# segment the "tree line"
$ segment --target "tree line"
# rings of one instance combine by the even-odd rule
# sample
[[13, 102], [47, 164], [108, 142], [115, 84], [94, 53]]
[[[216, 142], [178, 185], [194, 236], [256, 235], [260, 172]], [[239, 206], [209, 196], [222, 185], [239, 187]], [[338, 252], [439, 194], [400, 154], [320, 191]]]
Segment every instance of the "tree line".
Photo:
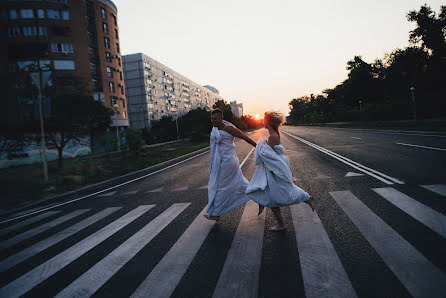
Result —
[[441, 7], [440, 11], [437, 15], [429, 6], [423, 5], [418, 11], [414, 10], [407, 13], [407, 20], [416, 24], [416, 28], [409, 33], [409, 46], [403, 49], [396, 49], [382, 58], [377, 58], [371, 63], [365, 62], [361, 56], [356, 56], [347, 62], [348, 75], [346, 80], [333, 88], [326, 89], [320, 94], [313, 94], [292, 99], [289, 103], [290, 113], [287, 119], [287, 123], [317, 123], [343, 121], [365, 121], [423, 119], [442, 117], [446, 117], [446, 90], [445, 86], [446, 70], [446, 5]]

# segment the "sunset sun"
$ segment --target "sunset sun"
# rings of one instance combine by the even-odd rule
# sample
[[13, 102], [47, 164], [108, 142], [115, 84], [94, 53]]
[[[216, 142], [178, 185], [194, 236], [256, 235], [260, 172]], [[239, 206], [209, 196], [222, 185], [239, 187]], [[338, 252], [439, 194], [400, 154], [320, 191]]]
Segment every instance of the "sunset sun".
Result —
[[255, 120], [258, 120], [260, 118], [259, 114], [256, 114], [255, 116]]

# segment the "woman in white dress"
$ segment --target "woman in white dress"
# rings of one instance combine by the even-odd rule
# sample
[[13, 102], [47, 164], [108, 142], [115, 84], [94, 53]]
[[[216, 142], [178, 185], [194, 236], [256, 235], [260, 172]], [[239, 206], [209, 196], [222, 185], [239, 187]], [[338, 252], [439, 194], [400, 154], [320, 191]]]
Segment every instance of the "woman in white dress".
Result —
[[284, 156], [284, 148], [281, 144], [279, 130], [284, 120], [284, 115], [280, 112], [272, 111], [265, 113], [264, 120], [264, 127], [268, 130], [269, 134], [268, 140], [263, 140], [259, 141], [256, 147], [254, 164], [258, 166], [251, 181], [246, 190], [246, 192], [252, 200], [259, 204], [259, 215], [261, 214], [265, 206], [270, 207], [277, 221], [277, 225], [270, 228], [270, 230], [284, 230], [285, 228], [280, 210], [280, 206], [287, 206], [304, 202], [308, 204], [314, 212], [313, 197], [300, 188], [294, 185], [288, 157]]

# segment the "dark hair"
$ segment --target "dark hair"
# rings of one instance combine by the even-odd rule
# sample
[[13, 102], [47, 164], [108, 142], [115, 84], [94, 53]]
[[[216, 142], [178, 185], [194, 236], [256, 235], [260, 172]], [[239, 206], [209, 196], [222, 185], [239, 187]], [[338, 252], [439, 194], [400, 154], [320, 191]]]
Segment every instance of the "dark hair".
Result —
[[211, 115], [218, 114], [219, 114], [223, 115], [223, 111], [221, 109], [217, 108], [211, 110]]

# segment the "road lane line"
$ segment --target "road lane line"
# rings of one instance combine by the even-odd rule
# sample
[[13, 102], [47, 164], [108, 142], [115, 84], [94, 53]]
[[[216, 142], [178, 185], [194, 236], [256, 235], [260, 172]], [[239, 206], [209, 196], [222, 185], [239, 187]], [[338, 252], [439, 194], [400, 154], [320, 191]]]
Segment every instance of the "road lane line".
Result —
[[265, 212], [259, 216], [257, 215], [258, 211], [258, 204], [252, 201], [248, 201], [245, 205], [245, 208], [240, 221], [230, 249], [227, 255], [226, 260], [214, 292], [213, 297], [258, 297], [258, 289], [259, 273], [261, 261], [265, 221]]
[[12, 231], [17, 230], [23, 227], [28, 225], [39, 221], [50, 216], [62, 212], [60, 211], [51, 211], [44, 213], [24, 221], [18, 223], [7, 227], [0, 230], [0, 236], [7, 234]]
[[346, 214], [384, 261], [413, 297], [438, 297], [446, 293], [446, 274], [435, 266], [408, 242], [383, 221], [382, 219], [375, 214], [363, 203], [349, 191], [335, 191], [330, 193], [336, 202]]
[[57, 218], [47, 223], [41, 225], [35, 228], [22, 233], [10, 238], [6, 241], [0, 242], [0, 251], [12, 246], [25, 240], [37, 235], [50, 229], [69, 220], [82, 214], [90, 210], [91, 209], [80, 209], [65, 215]]
[[440, 213], [393, 188], [389, 187], [387, 188], [372, 188], [372, 190], [379, 194], [379, 195], [387, 200], [412, 217], [440, 235], [444, 238], [446, 238], [446, 216]]
[[410, 144], [404, 143], [397, 143], [395, 144], [406, 146], [416, 147], [420, 148], [429, 149], [433, 150], [446, 151], [446, 149], [432, 147], [417, 145]]
[[357, 297], [352, 285], [338, 256], [316, 212], [312, 212], [310, 207], [305, 204], [299, 204], [290, 206], [291, 212], [296, 238], [301, 266], [305, 292], [306, 297]]
[[420, 186], [426, 189], [441, 195], [445, 197], [446, 197], [446, 185], [439, 184], [437, 185], [422, 185]]
[[351, 137], [349, 138], [356, 139], [361, 139], [363, 138], [357, 137]]
[[55, 297], [90, 297], [117, 272], [141, 250], [170, 223], [190, 205], [190, 203], [175, 203], [136, 233], [99, 262], [92, 267], [64, 289]]
[[83, 229], [104, 218], [117, 210], [121, 209], [121, 207], [110, 207], [112, 208], [107, 208], [64, 230], [29, 247], [15, 254], [8, 257], [0, 262], [0, 272], [3, 272], [12, 267], [35, 255], [40, 252], [58, 243]]
[[26, 217], [30, 215], [42, 212], [48, 210], [52, 209], [81, 200], [88, 198], [119, 187], [128, 184], [142, 179], [158, 173], [190, 160], [197, 157], [210, 152], [210, 150], [208, 150], [191, 157], [179, 162], [166, 167], [151, 173], [142, 176], [125, 182], [118, 185], [107, 188], [82, 197], [78, 198], [62, 203], [58, 204], [38, 210], [6, 220], [0, 222], [0, 224], [15, 220], [21, 218]]
[[202, 215], [206, 212], [206, 206], [198, 215], [192, 223], [167, 253], [155, 267], [152, 271], [131, 296], [133, 298], [142, 297], [170, 297], [174, 291], [207, 236], [216, 222], [208, 220]]
[[239, 168], [241, 169], [244, 164], [247, 160], [248, 158], [251, 154], [255, 148], [256, 147], [252, 148], [250, 152], [248, 154], [240, 164]]
[[391, 185], [395, 183], [404, 184], [404, 182], [380, 172], [365, 166], [336, 153], [312, 143], [294, 135], [284, 131], [285, 134], [302, 142], [324, 153], [344, 163], [369, 175], [387, 184]]
[[99, 244], [154, 207], [156, 205], [141, 205], [121, 217], [100, 230], [81, 241], [25, 274], [0, 289], [0, 297], [19, 297], [26, 293], [39, 284], [69, 264]]

